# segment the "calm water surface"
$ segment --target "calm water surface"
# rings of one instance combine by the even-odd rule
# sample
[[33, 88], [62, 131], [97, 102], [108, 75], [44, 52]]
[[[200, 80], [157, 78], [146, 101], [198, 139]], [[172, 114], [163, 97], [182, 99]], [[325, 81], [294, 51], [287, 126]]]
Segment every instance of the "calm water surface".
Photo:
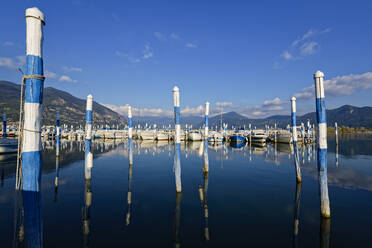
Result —
[[[176, 194], [174, 171], [174, 145], [167, 142], [133, 142], [133, 165], [131, 171], [129, 165], [129, 142], [94, 142], [93, 147], [94, 158], [91, 181], [84, 181], [84, 142], [63, 142], [57, 171], [54, 143], [43, 143], [43, 168], [40, 210], [43, 242], [44, 247], [252, 247], [365, 247], [372, 244], [372, 136], [345, 136], [340, 139], [338, 153], [333, 138], [329, 138], [328, 167], [329, 195], [331, 203], [331, 221], [325, 221], [320, 218], [320, 214], [315, 146], [300, 147], [300, 159], [303, 175], [303, 183], [296, 186], [293, 150], [289, 145], [259, 147], [247, 146], [235, 148], [227, 144], [218, 146], [208, 145], [209, 175], [202, 175], [205, 156], [203, 144], [199, 142], [181, 144], [182, 194]], [[1, 185], [0, 190], [0, 241], [2, 247], [24, 247], [26, 235], [22, 197], [14, 191], [15, 177], [15, 156], [0, 156]], [[130, 184], [128, 174], [132, 175]]]

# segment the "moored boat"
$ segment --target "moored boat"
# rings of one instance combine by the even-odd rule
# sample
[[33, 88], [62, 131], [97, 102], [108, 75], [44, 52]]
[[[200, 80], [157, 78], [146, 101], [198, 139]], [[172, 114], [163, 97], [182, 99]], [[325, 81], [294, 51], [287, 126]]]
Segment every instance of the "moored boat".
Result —
[[12, 153], [16, 153], [18, 148], [18, 139], [0, 139], [0, 154]]

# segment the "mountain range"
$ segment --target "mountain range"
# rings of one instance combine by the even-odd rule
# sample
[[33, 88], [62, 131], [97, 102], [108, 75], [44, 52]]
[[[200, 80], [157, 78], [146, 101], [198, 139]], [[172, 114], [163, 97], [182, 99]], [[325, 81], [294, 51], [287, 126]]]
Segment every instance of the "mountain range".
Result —
[[[61, 123], [72, 125], [84, 125], [85, 121], [85, 111], [86, 103], [85, 99], [79, 99], [66, 92], [50, 87], [44, 88], [43, 111], [43, 125], [55, 125], [56, 111], [60, 110]], [[335, 121], [340, 126], [345, 126], [357, 128], [361, 127], [372, 128], [372, 107], [359, 107], [348, 105], [344, 105], [338, 108], [327, 110], [327, 120], [328, 126], [334, 126]], [[279, 128], [285, 128], [290, 122], [290, 115], [274, 115], [266, 118], [254, 119], [246, 117], [233, 111], [222, 114], [222, 122], [227, 123], [229, 127], [233, 126], [240, 127], [247, 126], [250, 122], [253, 127], [262, 128], [266, 125], [272, 126], [276, 123]], [[6, 112], [8, 121], [18, 121], [20, 90], [20, 85], [5, 81], [0, 81], [0, 111]], [[94, 125], [100, 125], [111, 124], [123, 126], [127, 123], [126, 118], [114, 111], [94, 101], [93, 108], [93, 117]], [[139, 124], [144, 125], [145, 123], [158, 125], [158, 127], [167, 126], [173, 123], [173, 117], [134, 116], [133, 121], [135, 125]], [[204, 117], [191, 115], [187, 116], [181, 115], [181, 123], [191, 125], [195, 128], [203, 127], [204, 122]], [[314, 111], [297, 117], [297, 124], [305, 123], [309, 120], [314, 124], [316, 120], [316, 115]], [[209, 123], [210, 127], [220, 126], [221, 120], [221, 115], [209, 116]]]
[[[56, 121], [56, 111], [60, 111], [60, 119], [62, 124], [72, 125], [76, 126], [80, 125], [85, 126], [85, 116], [86, 100], [77, 98], [66, 92], [50, 87], [45, 87], [43, 94], [43, 109], [42, 113], [43, 121], [43, 125], [55, 125]], [[6, 113], [8, 122], [15, 122], [19, 120], [19, 106], [21, 85], [6, 81], [0, 81], [0, 111], [0, 115], [4, 112]], [[122, 116], [108, 108], [96, 102], [93, 102], [93, 125], [100, 125], [111, 124], [124, 126], [128, 121]]]

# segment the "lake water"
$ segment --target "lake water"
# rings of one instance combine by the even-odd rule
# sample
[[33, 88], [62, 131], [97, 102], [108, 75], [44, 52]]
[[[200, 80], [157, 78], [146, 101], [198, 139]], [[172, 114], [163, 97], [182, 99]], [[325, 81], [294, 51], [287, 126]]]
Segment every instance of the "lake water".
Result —
[[[182, 185], [182, 194], [176, 194], [174, 170], [174, 144], [166, 142], [133, 142], [133, 165], [130, 172], [128, 142], [93, 142], [94, 158], [90, 181], [84, 181], [84, 142], [63, 142], [57, 172], [55, 150], [52, 142], [43, 144], [43, 170], [39, 209], [34, 209], [41, 217], [25, 221], [25, 216], [30, 213], [23, 210], [22, 195], [15, 192], [15, 156], [0, 156], [1, 185], [0, 190], [0, 241], [2, 247], [24, 247], [31, 235], [39, 235], [26, 228], [40, 228], [44, 247], [258, 247], [365, 247], [372, 244], [372, 136], [340, 136], [337, 158], [334, 139], [328, 139], [328, 176], [331, 219], [326, 221], [320, 217], [318, 177], [315, 146], [300, 147], [299, 156], [303, 177], [302, 185], [296, 185], [293, 151], [289, 145], [257, 147], [247, 145], [238, 149], [226, 144], [218, 146], [208, 145], [209, 176], [202, 175], [205, 158], [203, 144], [199, 142], [182, 144], [180, 157]], [[294, 220], [298, 206], [298, 221]], [[55, 180], [58, 174], [58, 188]], [[131, 184], [128, 177], [131, 171]]]

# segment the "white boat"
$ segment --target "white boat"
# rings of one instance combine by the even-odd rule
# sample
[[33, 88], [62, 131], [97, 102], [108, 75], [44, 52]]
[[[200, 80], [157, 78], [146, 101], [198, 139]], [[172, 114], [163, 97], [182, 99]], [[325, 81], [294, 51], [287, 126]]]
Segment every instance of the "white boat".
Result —
[[169, 136], [167, 132], [163, 131], [158, 131], [156, 135], [156, 139], [159, 140], [168, 140], [169, 138]]
[[210, 133], [208, 138], [208, 142], [222, 142], [224, 138], [222, 134], [218, 132], [214, 131]]
[[140, 134], [138, 135], [140, 135], [140, 139], [145, 140], [155, 140], [156, 136], [156, 134], [154, 130], [141, 130]]
[[201, 141], [202, 139], [202, 135], [200, 131], [196, 130], [191, 130], [193, 131], [189, 131], [188, 134], [188, 140], [193, 141]]
[[0, 154], [12, 153], [16, 153], [18, 148], [18, 139], [0, 139]]
[[266, 143], [267, 137], [267, 135], [265, 131], [263, 130], [253, 130], [252, 133], [252, 138], [251, 136], [252, 143], [262, 143], [260, 144]]

